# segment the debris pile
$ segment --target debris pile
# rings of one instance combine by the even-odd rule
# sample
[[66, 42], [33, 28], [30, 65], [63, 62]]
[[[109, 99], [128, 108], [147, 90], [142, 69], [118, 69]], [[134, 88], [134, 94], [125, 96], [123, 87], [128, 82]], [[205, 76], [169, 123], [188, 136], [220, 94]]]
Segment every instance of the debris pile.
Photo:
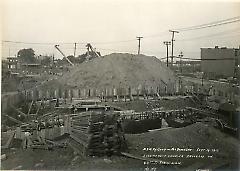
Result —
[[82, 154], [86, 156], [101, 156], [106, 155], [110, 156], [119, 152], [124, 149], [125, 145], [125, 139], [124, 135], [123, 130], [120, 123], [117, 119], [117, 115], [109, 115], [105, 113], [91, 112], [84, 112], [86, 113], [75, 114], [75, 116], [72, 116], [72, 127], [70, 135], [71, 139], [69, 145], [74, 148], [77, 152]]

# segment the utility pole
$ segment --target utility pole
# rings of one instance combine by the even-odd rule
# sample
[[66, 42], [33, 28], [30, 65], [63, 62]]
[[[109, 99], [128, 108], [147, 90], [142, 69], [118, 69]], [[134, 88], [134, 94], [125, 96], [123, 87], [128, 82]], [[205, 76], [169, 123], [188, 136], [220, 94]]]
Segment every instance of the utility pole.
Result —
[[166, 50], [167, 56], [166, 55], [167, 59], [167, 68], [168, 66], [168, 62], [169, 64], [168, 57], [168, 46], [172, 44], [171, 43], [170, 41], [165, 41], [163, 42], [166, 46]]
[[180, 71], [182, 74], [182, 62], [183, 52], [180, 52], [179, 56], [180, 60]]
[[54, 56], [54, 52], [52, 56], [53, 64], [54, 66], [55, 57]]
[[170, 30], [168, 31], [171, 32], [172, 32], [172, 40], [171, 38], [172, 46], [171, 59], [171, 63], [173, 67], [173, 56], [174, 52], [173, 54], [174, 50], [174, 40], [175, 42], [174, 37], [175, 33], [180, 33], [178, 31]]
[[136, 37], [138, 41], [138, 56], [140, 53], [140, 46], [141, 46], [140, 42], [143, 37]]
[[76, 47], [77, 43], [74, 43], [74, 58], [76, 54]]

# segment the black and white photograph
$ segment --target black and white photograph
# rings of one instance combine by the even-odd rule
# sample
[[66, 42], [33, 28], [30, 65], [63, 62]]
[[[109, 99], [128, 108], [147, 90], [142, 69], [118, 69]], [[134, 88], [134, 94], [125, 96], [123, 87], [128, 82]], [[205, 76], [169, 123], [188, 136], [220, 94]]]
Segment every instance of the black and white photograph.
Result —
[[48, 170], [113, 171], [240, 171], [240, 165], [240, 53], [240, 0], [0, 0], [0, 18], [1, 100], [1, 170]]

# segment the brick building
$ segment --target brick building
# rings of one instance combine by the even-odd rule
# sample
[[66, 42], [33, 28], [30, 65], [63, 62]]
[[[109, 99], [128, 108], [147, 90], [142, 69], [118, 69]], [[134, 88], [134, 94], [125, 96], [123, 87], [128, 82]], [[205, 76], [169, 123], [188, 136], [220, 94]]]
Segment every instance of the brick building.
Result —
[[219, 78], [238, 77], [239, 77], [239, 71], [240, 53], [240, 49], [221, 47], [223, 48], [219, 48], [217, 45], [215, 48], [201, 48], [201, 69], [204, 73], [207, 78], [212, 78], [210, 79]]

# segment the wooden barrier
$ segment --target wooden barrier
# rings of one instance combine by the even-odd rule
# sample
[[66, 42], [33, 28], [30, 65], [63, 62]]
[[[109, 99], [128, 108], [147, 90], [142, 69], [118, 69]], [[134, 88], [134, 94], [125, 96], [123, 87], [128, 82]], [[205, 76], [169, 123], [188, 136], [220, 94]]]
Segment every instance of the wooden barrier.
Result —
[[[146, 86], [146, 85], [139, 84], [138, 86], [132, 87], [131, 86], [117, 87], [114, 86], [112, 87], [90, 89], [82, 88], [84, 89], [74, 88], [64, 88], [60, 86], [54, 89], [47, 89], [45, 90], [37, 88], [23, 91], [21, 92], [16, 92], [14, 95], [10, 94], [11, 98], [9, 97], [7, 102], [5, 101], [4, 103], [5, 97], [4, 99], [2, 94], [2, 106], [8, 106], [8, 104], [8, 103], [13, 105], [22, 97], [26, 100], [32, 101], [31, 100], [37, 101], [36, 100], [48, 99], [65, 98], [63, 99], [69, 98], [67, 99], [76, 98], [93, 98], [98, 97], [105, 101], [108, 100], [119, 100], [120, 98], [133, 100], [135, 99], [139, 99], [140, 95], [142, 97], [154, 96], [153, 97], [161, 95], [167, 95], [169, 92], [174, 93], [174, 89], [169, 85], [168, 87], [162, 84], [156, 85], [154, 86], [150, 85]], [[7, 105], [3, 105], [3, 103], [5, 104], [6, 103]]]

